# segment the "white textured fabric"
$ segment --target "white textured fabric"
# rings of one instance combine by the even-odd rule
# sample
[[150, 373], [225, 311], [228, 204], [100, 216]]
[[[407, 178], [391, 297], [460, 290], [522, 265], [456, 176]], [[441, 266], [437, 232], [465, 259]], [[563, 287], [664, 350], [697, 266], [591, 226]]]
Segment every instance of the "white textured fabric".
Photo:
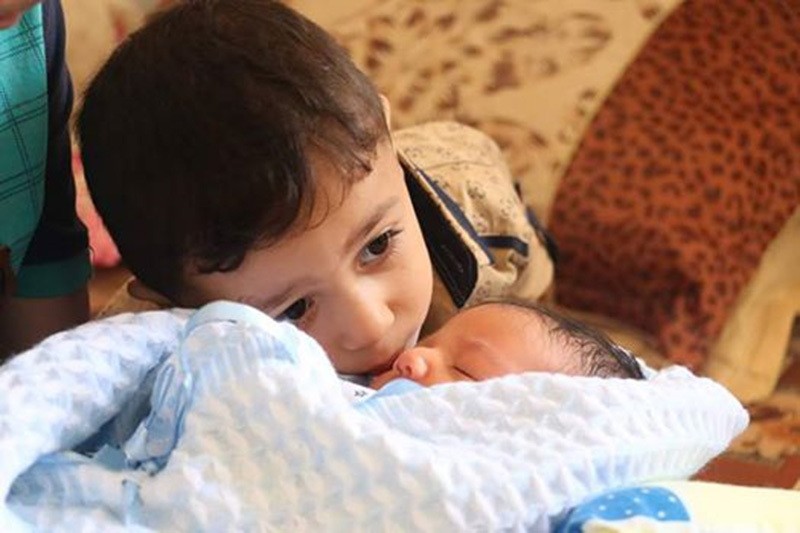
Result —
[[[8, 491], [2, 526], [29, 524], [39, 530], [113, 530], [125, 527], [175, 531], [366, 531], [547, 530], [553, 518], [601, 490], [655, 480], [687, 478], [723, 449], [747, 424], [747, 415], [735, 398], [719, 385], [676, 367], [643, 381], [524, 374], [474, 384], [460, 383], [372, 399], [355, 408], [343, 397], [339, 380], [318, 344], [294, 328], [262, 318], [254, 323], [220, 322], [198, 326], [160, 368], [153, 392], [154, 410], [125, 447], [139, 468], [112, 468], [71, 452], [43, 456], [48, 452], [68, 448], [87, 436], [125, 402], [138, 379], [176, 345], [183, 315], [150, 314], [87, 326], [45, 343], [0, 371], [4, 391], [0, 416], [0, 450], [3, 454], [2, 488]], [[50, 393], [44, 395], [31, 374], [49, 375]], [[36, 466], [22, 473], [38, 457]], [[179, 429], [179, 440], [169, 439]]]
[[[160, 311], [136, 315], [126, 314], [82, 326], [49, 338], [30, 351], [20, 355], [0, 367], [0, 495], [4, 500], [14, 479], [39, 458], [51, 452], [69, 448], [92, 434], [134, 394], [148, 370], [175, 349], [188, 313], [179, 311]], [[9, 531], [17, 522], [4, 503], [0, 510], [0, 531]]]

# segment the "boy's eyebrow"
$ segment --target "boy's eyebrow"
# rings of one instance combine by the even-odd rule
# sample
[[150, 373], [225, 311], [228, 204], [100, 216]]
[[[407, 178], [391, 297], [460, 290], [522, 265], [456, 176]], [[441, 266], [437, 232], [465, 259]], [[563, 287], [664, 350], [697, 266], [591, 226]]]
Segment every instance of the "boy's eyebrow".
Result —
[[[369, 235], [380, 222], [390, 208], [397, 204], [401, 199], [397, 196], [393, 196], [374, 206], [370, 215], [363, 224], [346, 239], [345, 244], [345, 251], [349, 250]], [[294, 292], [297, 282], [290, 285], [279, 293], [273, 296], [266, 298], [251, 297], [247, 296], [237, 299], [240, 303], [244, 303], [263, 310], [271, 309], [287, 299], [289, 295]]]
[[392, 196], [375, 206], [371, 214], [361, 226], [348, 237], [345, 243], [345, 250], [350, 250], [358, 243], [364, 239], [371, 233], [385, 215], [388, 210], [399, 202], [399, 196]]
[[293, 286], [290, 286], [284, 291], [272, 297], [265, 299], [256, 297], [244, 296], [237, 299], [237, 302], [246, 304], [266, 312], [279, 303], [285, 300], [293, 288]]

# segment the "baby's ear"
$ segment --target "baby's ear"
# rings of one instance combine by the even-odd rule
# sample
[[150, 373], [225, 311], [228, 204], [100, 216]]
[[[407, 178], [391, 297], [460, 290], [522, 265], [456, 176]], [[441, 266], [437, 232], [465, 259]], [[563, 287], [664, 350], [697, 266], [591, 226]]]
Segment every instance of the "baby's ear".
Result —
[[150, 302], [162, 307], [168, 307], [172, 306], [172, 302], [166, 297], [160, 293], [149, 287], [137, 279], [135, 278], [128, 283], [127, 288], [128, 294], [135, 299]]
[[390, 103], [388, 99], [382, 92], [379, 96], [382, 104], [383, 110], [384, 115], [388, 131], [391, 131], [391, 107]]

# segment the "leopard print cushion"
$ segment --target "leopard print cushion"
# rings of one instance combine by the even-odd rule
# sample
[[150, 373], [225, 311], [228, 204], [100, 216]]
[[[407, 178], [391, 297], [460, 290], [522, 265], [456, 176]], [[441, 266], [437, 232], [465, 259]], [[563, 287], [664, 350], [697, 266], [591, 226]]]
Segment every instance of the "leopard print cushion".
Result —
[[561, 245], [563, 262], [557, 274], [557, 299], [564, 304], [607, 314], [634, 324], [657, 336], [662, 352], [675, 361], [698, 367], [722, 328], [732, 306], [758, 266], [762, 253], [800, 203], [800, 3], [796, 0], [730, 0], [724, 3], [699, 0], [687, 0], [662, 24], [632, 64], [596, 116], [559, 187], [550, 227]]

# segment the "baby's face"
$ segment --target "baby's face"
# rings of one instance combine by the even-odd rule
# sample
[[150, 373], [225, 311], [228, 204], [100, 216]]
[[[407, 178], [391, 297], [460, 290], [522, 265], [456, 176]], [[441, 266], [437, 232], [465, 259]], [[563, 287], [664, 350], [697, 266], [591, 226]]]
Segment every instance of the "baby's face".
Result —
[[370, 374], [387, 370], [400, 353], [416, 343], [431, 302], [432, 286], [432, 267], [404, 179], [404, 174], [390, 141], [379, 142], [371, 173], [345, 190], [337, 170], [324, 159], [312, 160], [312, 171], [318, 187], [309, 228], [290, 234], [273, 245], [249, 252], [241, 266], [234, 271], [195, 275], [190, 281], [198, 303], [220, 299], [238, 301], [249, 304], [276, 318], [290, 321], [319, 341], [339, 373]]
[[514, 306], [497, 304], [485, 304], [460, 312], [433, 334], [425, 338], [415, 347], [405, 351], [397, 358], [391, 369], [374, 376], [370, 386], [377, 388], [398, 377], [404, 377], [425, 386], [456, 381], [478, 381], [510, 374], [532, 371], [570, 374], [575, 375], [580, 374], [580, 366], [573, 351], [562, 343], [553, 341], [547, 329], [553, 327], [544, 319], [529, 310]]

